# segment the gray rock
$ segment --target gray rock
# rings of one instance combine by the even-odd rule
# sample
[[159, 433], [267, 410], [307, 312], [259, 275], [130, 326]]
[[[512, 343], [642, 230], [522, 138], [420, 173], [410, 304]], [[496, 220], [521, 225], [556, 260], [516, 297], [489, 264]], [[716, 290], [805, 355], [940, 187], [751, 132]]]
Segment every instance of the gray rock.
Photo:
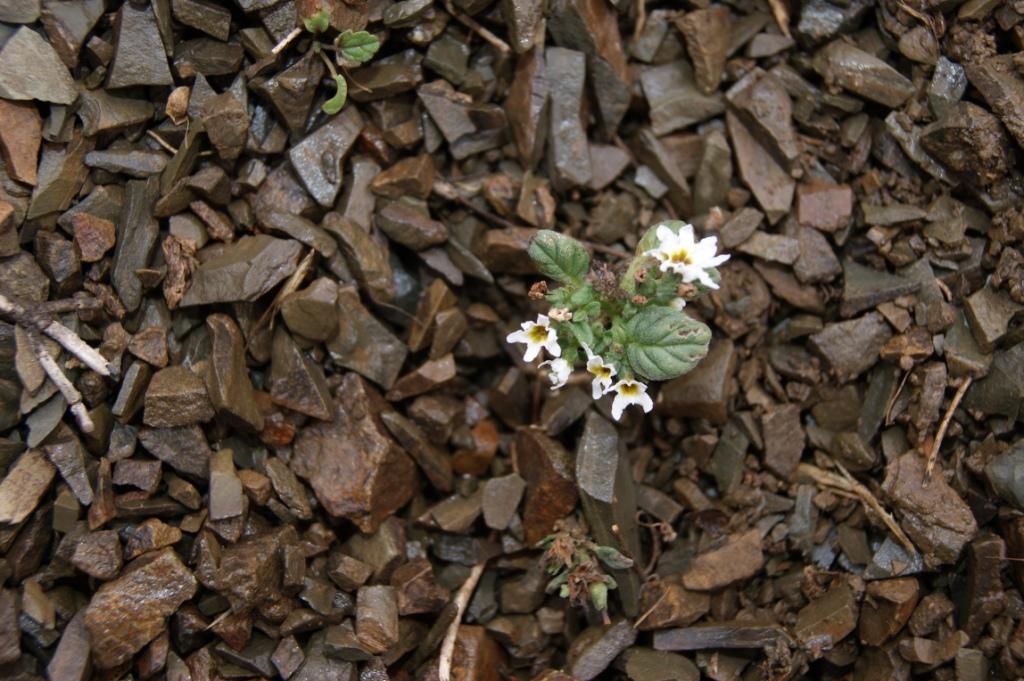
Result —
[[66, 66], [48, 42], [29, 27], [22, 27], [0, 47], [0, 97], [15, 100], [37, 100], [66, 105], [72, 104], [78, 98], [78, 91]]

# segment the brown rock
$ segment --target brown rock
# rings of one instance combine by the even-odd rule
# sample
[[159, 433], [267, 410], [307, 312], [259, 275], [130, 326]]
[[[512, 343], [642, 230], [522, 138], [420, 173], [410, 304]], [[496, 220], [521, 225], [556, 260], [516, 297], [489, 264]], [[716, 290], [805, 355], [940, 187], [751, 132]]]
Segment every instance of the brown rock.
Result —
[[858, 613], [857, 600], [849, 584], [844, 581], [830, 588], [824, 595], [813, 600], [798, 613], [793, 632], [800, 642], [817, 650], [826, 650], [836, 645], [856, 628]]
[[122, 566], [122, 552], [121, 545], [117, 532], [109, 530], [87, 533], [78, 540], [71, 561], [74, 566], [92, 577], [102, 580], [110, 580], [117, 576]]
[[730, 111], [725, 115], [740, 175], [746, 185], [750, 188], [770, 223], [775, 224], [789, 211], [795, 188], [795, 182], [787, 171], [772, 155], [750, 128]]
[[761, 423], [765, 447], [765, 466], [784, 479], [791, 479], [799, 463], [805, 444], [805, 436], [800, 419], [800, 407], [790, 404], [772, 408], [763, 415]]
[[501, 648], [487, 633], [483, 626], [459, 625], [452, 661], [451, 677], [452, 681], [499, 681], [502, 677], [501, 671], [505, 665], [505, 655]]
[[453, 355], [449, 353], [439, 359], [429, 360], [413, 371], [398, 379], [386, 396], [389, 401], [396, 402], [429, 392], [443, 386], [455, 378], [456, 374], [456, 367]]
[[832, 184], [817, 181], [800, 183], [797, 187], [796, 204], [797, 218], [801, 225], [830, 233], [840, 230], [848, 225], [853, 213], [853, 192], [849, 185]]
[[307, 427], [296, 440], [291, 467], [296, 474], [308, 480], [321, 504], [331, 516], [349, 518], [365, 532], [372, 532], [387, 517], [403, 506], [413, 495], [415, 479], [415, 465], [390, 437], [378, 416], [386, 407], [379, 395], [355, 374], [347, 374], [338, 390], [333, 421]]
[[31, 449], [22, 454], [7, 473], [0, 485], [0, 524], [16, 525], [20, 523], [32, 513], [39, 503], [41, 498], [49, 488], [57, 470], [39, 450]]
[[151, 518], [138, 525], [126, 527], [122, 532], [125, 538], [125, 559], [130, 560], [146, 553], [174, 545], [182, 539], [182, 532], [179, 528], [166, 524], [156, 518]]
[[738, 359], [734, 344], [729, 339], [714, 339], [710, 344], [708, 355], [689, 373], [666, 383], [659, 393], [657, 407], [660, 412], [673, 416], [684, 417], [705, 418], [715, 423], [724, 423], [728, 418], [729, 400], [734, 388], [733, 379]]
[[356, 631], [359, 639], [369, 651], [375, 654], [383, 653], [399, 642], [399, 620], [397, 590], [390, 586], [363, 586], [358, 590], [356, 609]]
[[689, 589], [701, 591], [713, 590], [752, 576], [760, 570], [764, 562], [761, 546], [761, 534], [756, 528], [742, 534], [730, 536], [723, 545], [697, 556], [682, 574], [682, 585]]
[[82, 262], [98, 262], [116, 244], [115, 224], [109, 220], [82, 212], [77, 212], [72, 218], [72, 226], [76, 246], [77, 246]]
[[223, 314], [214, 314], [207, 317], [206, 323], [211, 339], [211, 351], [206, 380], [207, 389], [212, 405], [218, 414], [255, 431], [260, 431], [263, 426], [263, 417], [256, 406], [253, 387], [246, 367], [245, 356], [245, 343], [240, 330], [234, 320]]
[[925, 470], [925, 459], [916, 451], [912, 450], [891, 462], [887, 467], [882, 489], [889, 501], [895, 509], [902, 528], [922, 553], [926, 565], [932, 567], [956, 561], [966, 543], [974, 537], [978, 529], [977, 523], [969, 507], [954, 489], [947, 484], [942, 476], [936, 475], [926, 482], [924, 478]]
[[211, 520], [224, 520], [242, 515], [244, 510], [242, 485], [236, 474], [233, 458], [233, 452], [229, 449], [224, 449], [217, 452], [211, 457], [209, 466], [210, 484], [209, 516]]
[[432, 190], [436, 172], [433, 162], [427, 154], [414, 157], [403, 159], [378, 175], [371, 183], [370, 187], [373, 192], [379, 195], [394, 199], [409, 195], [425, 200], [430, 194]]
[[687, 50], [693, 63], [698, 87], [708, 95], [717, 89], [721, 81], [731, 36], [731, 27], [728, 7], [719, 5], [705, 9], [700, 9], [689, 12], [674, 21], [686, 40]]
[[711, 598], [709, 594], [684, 588], [678, 580], [674, 578], [644, 583], [641, 593], [640, 613], [649, 613], [637, 628], [644, 631], [688, 626], [710, 612]]
[[19, 102], [0, 100], [0, 146], [7, 172], [15, 180], [33, 186], [37, 183], [37, 171], [42, 131], [42, 120], [34, 102]]
[[162, 369], [154, 374], [146, 390], [145, 399], [144, 424], [157, 428], [184, 426], [207, 422], [214, 417], [214, 411], [203, 380], [192, 371], [182, 366], [176, 366]]
[[121, 577], [105, 584], [94, 594], [86, 610], [85, 621], [91, 640], [93, 660], [98, 668], [107, 669], [123, 664], [165, 629], [167, 617], [174, 613], [180, 605], [194, 596], [197, 589], [195, 577], [182, 563], [172, 549], [166, 548], [152, 555], [141, 558], [129, 565]]
[[867, 645], [880, 646], [897, 634], [911, 617], [917, 604], [920, 591], [918, 581], [914, 578], [901, 578], [897, 579], [873, 581], [868, 584], [864, 602], [860, 612], [859, 631], [860, 640]]

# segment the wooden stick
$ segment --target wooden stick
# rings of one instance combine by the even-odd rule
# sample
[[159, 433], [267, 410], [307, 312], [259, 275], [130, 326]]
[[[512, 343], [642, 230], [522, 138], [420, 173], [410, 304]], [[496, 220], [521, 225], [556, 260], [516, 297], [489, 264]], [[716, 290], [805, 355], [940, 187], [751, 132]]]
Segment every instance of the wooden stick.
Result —
[[787, 38], [791, 37], [789, 26], [790, 19], [789, 12], [784, 0], [768, 0], [773, 16], [780, 30]]
[[930, 481], [933, 470], [936, 463], [941, 445], [950, 422], [954, 413], [972, 382], [973, 377], [968, 375], [958, 388], [952, 399], [948, 408], [941, 421], [933, 443], [928, 453], [924, 482], [926, 484]]
[[[451, 16], [464, 25], [494, 47], [503, 54], [508, 54], [512, 51], [508, 44], [470, 17], [463, 14], [457, 11], [452, 4], [451, 0], [445, 0], [446, 9]], [[440, 681], [447, 681], [445, 678]]]
[[465, 610], [485, 568], [486, 562], [481, 562], [474, 566], [466, 580], [460, 588], [455, 598], [456, 614], [447, 631], [441, 647], [438, 670], [439, 681], [450, 681], [452, 660], [459, 627]]
[[296, 27], [286, 36], [271, 50], [271, 54], [276, 56], [290, 45], [302, 32], [302, 28]]
[[914, 554], [918, 553], [917, 549], [893, 517], [870, 491], [862, 484], [851, 476], [841, 464], [834, 462], [842, 475], [826, 471], [811, 464], [804, 463], [798, 464], [797, 473], [809, 478], [820, 485], [853, 494], [867, 507], [876, 513], [887, 527], [907, 550]]
[[46, 374], [59, 390], [65, 399], [81, 430], [85, 433], [93, 433], [94, 425], [82, 400], [82, 396], [57, 364], [44, 345], [37, 331], [29, 329], [27, 333], [31, 347]]
[[88, 345], [75, 333], [58, 322], [38, 313], [31, 313], [18, 303], [0, 293], [0, 314], [29, 330], [39, 331], [55, 340], [69, 352], [75, 356], [91, 369], [106, 378], [117, 372], [100, 353]]

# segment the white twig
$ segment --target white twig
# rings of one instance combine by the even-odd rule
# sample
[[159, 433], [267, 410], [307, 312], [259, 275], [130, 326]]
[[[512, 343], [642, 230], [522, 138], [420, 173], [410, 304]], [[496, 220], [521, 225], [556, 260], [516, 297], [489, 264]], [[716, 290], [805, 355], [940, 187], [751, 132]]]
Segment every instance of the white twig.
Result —
[[105, 358], [97, 351], [87, 344], [74, 332], [60, 323], [45, 316], [32, 314], [19, 304], [0, 293], [0, 314], [9, 317], [11, 321], [22, 326], [27, 330], [40, 332], [52, 338], [91, 369], [101, 375], [107, 377], [111, 376], [114, 372]]
[[277, 55], [285, 49], [302, 33], [302, 28], [296, 27], [275, 46], [271, 51], [272, 55]]
[[38, 333], [33, 330], [27, 330], [29, 342], [43, 369], [47, 375], [64, 397], [81, 430], [86, 433], [93, 433], [94, 425], [82, 400], [82, 396], [57, 364], [44, 345]]
[[456, 641], [463, 614], [482, 575], [486, 562], [480, 562], [473, 567], [470, 574], [457, 593], [455, 600], [456, 612], [454, 618], [447, 631], [442, 643], [439, 660], [438, 673], [439, 681], [450, 681], [452, 660]]

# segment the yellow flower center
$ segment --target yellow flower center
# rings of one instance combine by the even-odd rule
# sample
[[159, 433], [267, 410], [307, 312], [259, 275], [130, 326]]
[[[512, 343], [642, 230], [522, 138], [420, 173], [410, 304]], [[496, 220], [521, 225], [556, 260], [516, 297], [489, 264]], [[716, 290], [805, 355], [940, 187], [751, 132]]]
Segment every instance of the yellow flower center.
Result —
[[635, 383], [624, 383], [619, 387], [618, 392], [623, 395], [630, 397], [640, 394], [640, 385]]
[[684, 248], [680, 248], [670, 253], [669, 261], [673, 263], [679, 263], [688, 265], [693, 264], [692, 258], [690, 252]]
[[543, 343], [547, 341], [548, 337], [548, 328], [541, 325], [533, 325], [528, 332], [528, 337], [532, 343]]
[[591, 369], [591, 373], [593, 374], [598, 378], [603, 380], [611, 378], [611, 368], [607, 366], [603, 365], [597, 365]]

